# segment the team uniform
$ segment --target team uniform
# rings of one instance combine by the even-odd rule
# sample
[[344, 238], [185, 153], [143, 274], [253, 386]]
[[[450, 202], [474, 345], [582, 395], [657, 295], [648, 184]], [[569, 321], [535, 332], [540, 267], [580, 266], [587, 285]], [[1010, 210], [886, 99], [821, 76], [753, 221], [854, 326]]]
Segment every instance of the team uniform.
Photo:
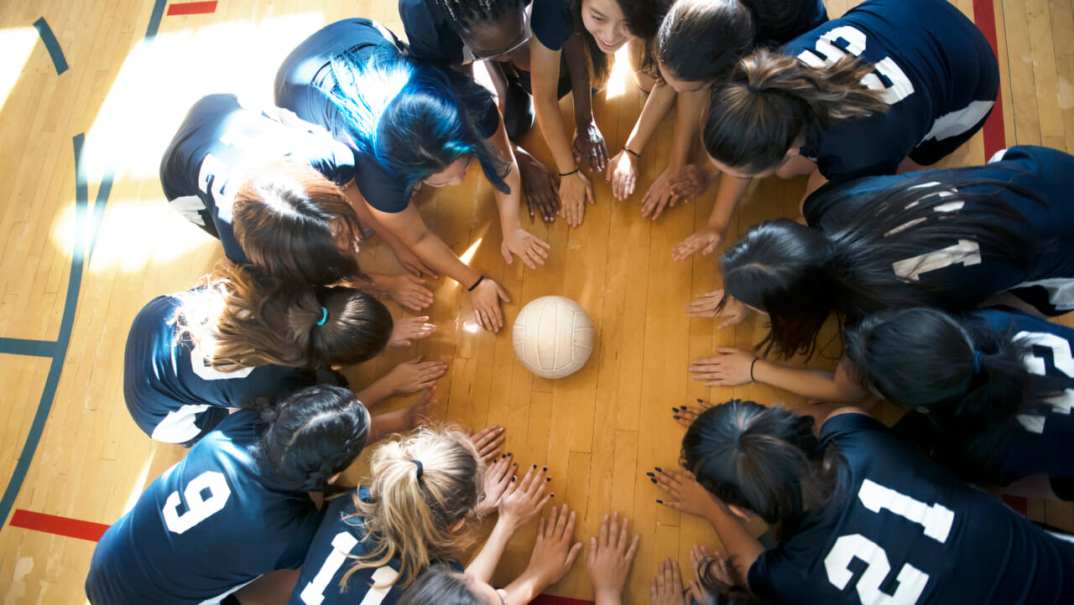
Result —
[[[921, 446], [933, 449], [935, 457], [967, 479], [991, 485], [1004, 486], [1032, 475], [1043, 474], [1048, 476], [1054, 493], [1063, 499], [1074, 500], [1074, 456], [1067, 455], [1074, 440], [1074, 358], [1072, 352], [1074, 329], [1038, 318], [1009, 308], [995, 307], [971, 312], [961, 321], [971, 334], [983, 333], [1002, 339], [1027, 343], [1031, 346], [1031, 353], [1024, 361], [1027, 372], [1052, 378], [1066, 387], [1042, 409], [1025, 410], [1006, 424], [974, 439], [968, 443], [938, 444], [926, 442]], [[914, 442], [935, 433], [926, 415], [909, 413], [894, 429]], [[995, 351], [981, 350], [987, 355]]]
[[223, 598], [264, 574], [279, 569], [295, 569], [300, 565], [322, 517], [305, 492], [277, 484], [252, 455], [260, 436], [257, 412], [243, 411], [231, 415], [191, 449], [188, 455], [151, 484], [132, 509], [109, 528], [96, 547], [86, 583], [87, 597], [95, 605], [219, 603]]
[[[348, 130], [347, 123], [329, 94], [336, 85], [330, 69], [332, 60], [348, 52], [360, 62], [384, 50], [401, 54], [406, 53], [406, 47], [389, 31], [367, 19], [348, 19], [330, 24], [306, 39], [285, 59], [276, 76], [275, 93], [276, 103], [293, 111], [302, 119], [322, 127], [350, 148], [354, 156], [357, 186], [370, 205], [382, 212], [395, 213], [403, 211], [409, 204], [409, 195], [403, 183], [380, 165], [372, 155], [361, 149]], [[471, 79], [454, 70], [444, 69], [445, 73], [461, 103], [472, 121], [479, 136], [487, 140], [497, 132], [500, 122], [499, 113], [490, 93]]]
[[750, 568], [747, 581], [752, 592], [766, 602], [794, 604], [853, 604], [898, 603], [902, 605], [957, 604], [1052, 605], [1074, 602], [1074, 544], [1051, 536], [989, 494], [969, 487], [896, 438], [878, 421], [862, 414], [844, 414], [828, 420], [821, 429], [822, 445], [835, 445], [847, 463], [832, 502], [806, 516], [776, 547], [765, 551]]
[[164, 154], [160, 168], [160, 177], [165, 195], [171, 204], [193, 222], [211, 235], [220, 239], [228, 258], [239, 265], [249, 262], [235, 238], [232, 225], [232, 204], [237, 191], [259, 166], [275, 160], [291, 160], [308, 165], [341, 187], [355, 178], [354, 156], [345, 145], [335, 140], [323, 129], [301, 121], [287, 111], [271, 108], [265, 110], [245, 108], [234, 95], [216, 94], [204, 97], [193, 106]]
[[[352, 493], [341, 496], [331, 502], [303, 563], [300, 577], [290, 600], [290, 605], [343, 605], [360, 603], [364, 605], [393, 605], [405, 591], [401, 586], [393, 583], [399, 574], [400, 562], [397, 556], [383, 567], [362, 569], [349, 577], [345, 589], [340, 583], [344, 574], [353, 563], [353, 558], [370, 552], [371, 544], [362, 519], [357, 516]], [[366, 488], [359, 488], [358, 497], [367, 502], [372, 498]], [[455, 562], [451, 565], [461, 570]]]
[[[1038, 248], [1041, 242], [1054, 242], [1035, 254], [1028, 269], [989, 251], [973, 241], [952, 239], [950, 247], [896, 263], [893, 270], [897, 276], [930, 287], [942, 295], [948, 309], [965, 310], [975, 307], [994, 294], [1009, 291], [1048, 315], [1059, 315], [1074, 309], [1074, 205], [1069, 202], [1071, 176], [1074, 172], [1074, 156], [1045, 147], [1019, 146], [1007, 150], [985, 166], [954, 169], [962, 180], [982, 183], [962, 188], [965, 193], [993, 195], [1025, 220], [1025, 224], [1005, 223], [1006, 228], [1015, 230], [1028, 247]], [[802, 208], [808, 224], [829, 232], [837, 230], [854, 220], [861, 209], [853, 200], [868, 196], [869, 192], [919, 181], [929, 172], [860, 179], [840, 186], [827, 185], [809, 197]], [[1032, 197], [1007, 189], [996, 189], [988, 182], [1002, 182], [1030, 193]], [[970, 204], [947, 212], [973, 213], [974, 207]], [[998, 220], [989, 214], [985, 220]]]
[[228, 416], [230, 408], [243, 408], [262, 398], [273, 398], [316, 383], [315, 373], [305, 370], [270, 365], [230, 372], [222, 372], [208, 365], [204, 354], [175, 323], [185, 299], [198, 296], [199, 290], [195, 289], [187, 293], [153, 298], [137, 315], [130, 330], [126, 346], [124, 368], [124, 395], [128, 409], [139, 428], [155, 440], [173, 443], [189, 443], [201, 437]]
[[867, 118], [840, 122], [807, 139], [800, 154], [816, 162], [820, 173], [830, 181], [842, 182], [865, 176], [893, 174], [906, 156], [923, 165], [932, 165], [965, 143], [982, 127], [997, 98], [999, 86], [998, 63], [990, 46], [979, 29], [952, 4], [945, 0], [868, 0], [842, 16], [789, 42], [782, 50], [810, 67], [822, 68], [850, 55], [874, 66], [874, 71], [862, 83], [883, 93], [889, 111]]
[[785, 44], [794, 38], [804, 34], [821, 26], [829, 20], [823, 0], [797, 0], [803, 6], [796, 22], [777, 28], [767, 24], [758, 22], [755, 40], [757, 46], [773, 47]]

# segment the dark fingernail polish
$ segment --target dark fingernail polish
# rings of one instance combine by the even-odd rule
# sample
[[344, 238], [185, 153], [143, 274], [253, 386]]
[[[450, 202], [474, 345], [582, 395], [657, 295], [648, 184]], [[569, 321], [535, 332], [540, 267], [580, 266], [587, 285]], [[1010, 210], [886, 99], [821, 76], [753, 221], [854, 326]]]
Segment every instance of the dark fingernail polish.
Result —
[[548, 469], [547, 466], [546, 466], [542, 467], [542, 468], [544, 472], [547, 472]]
[[535, 465], [534, 463], [532, 466], [532, 469], [536, 469], [537, 467], [536, 463]]
[[652, 484], [657, 484], [657, 480], [655, 478], [651, 477], [649, 478]]
[[660, 467], [654, 467], [656, 471], [661, 472], [663, 472], [663, 469]]
[[658, 499], [655, 501], [659, 504], [664, 504], [664, 502], [662, 500]]
[[546, 478], [546, 482], [550, 482], [551, 480], [551, 478]]

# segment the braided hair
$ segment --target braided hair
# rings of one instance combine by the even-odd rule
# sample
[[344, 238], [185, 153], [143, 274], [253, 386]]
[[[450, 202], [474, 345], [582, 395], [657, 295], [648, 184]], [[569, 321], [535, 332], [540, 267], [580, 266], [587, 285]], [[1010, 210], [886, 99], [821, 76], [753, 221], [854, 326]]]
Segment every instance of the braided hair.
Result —
[[447, 13], [457, 31], [461, 33], [469, 33], [477, 26], [498, 21], [506, 15], [517, 14], [525, 9], [525, 0], [432, 0], [437, 4]]
[[261, 404], [260, 411], [264, 429], [254, 455], [263, 470], [277, 481], [297, 491], [323, 491], [331, 477], [345, 470], [361, 453], [366, 443], [370, 425], [370, 414], [352, 391], [346, 388], [326, 385], [317, 385], [297, 391], [274, 404]]

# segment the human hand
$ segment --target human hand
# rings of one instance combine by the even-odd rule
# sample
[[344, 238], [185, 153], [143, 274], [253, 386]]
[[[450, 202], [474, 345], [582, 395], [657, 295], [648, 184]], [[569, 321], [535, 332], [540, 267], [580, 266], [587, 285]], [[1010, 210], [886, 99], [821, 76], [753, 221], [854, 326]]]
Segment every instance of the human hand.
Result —
[[[709, 402], [698, 398], [696, 401], [696, 406], [685, 405], [672, 408], [673, 414], [673, 419], [681, 425], [688, 428], [699, 415], [713, 405]], [[651, 480], [655, 478], [655, 473], [650, 478]]]
[[631, 538], [630, 521], [619, 517], [618, 512], [611, 515], [605, 515], [599, 530], [598, 536], [591, 538], [587, 556], [587, 568], [598, 602], [602, 601], [602, 595], [609, 602], [619, 602], [628, 575], [638, 548], [640, 538], [636, 533]]
[[670, 186], [676, 198], [683, 199], [699, 195], [705, 191], [717, 173], [715, 170], [710, 170], [708, 164], [687, 164], [672, 177]]
[[504, 289], [495, 281], [486, 277], [470, 294], [471, 299], [478, 322], [483, 329], [496, 333], [503, 327], [503, 313], [499, 303], [509, 303], [510, 299]]
[[668, 206], [675, 206], [680, 198], [675, 193], [671, 185], [673, 175], [670, 169], [665, 169], [651, 185], [644, 198], [641, 211], [642, 217], [652, 220], [656, 220]]
[[388, 346], [399, 347], [410, 347], [414, 340], [426, 339], [436, 331], [436, 325], [427, 322], [430, 318], [427, 316], [419, 316], [407, 318], [394, 322], [393, 330], [389, 341]]
[[691, 547], [691, 561], [697, 577], [687, 587], [687, 591], [693, 601], [700, 604], [714, 602], [713, 596], [704, 586], [702, 582], [702, 574], [706, 573], [720, 582], [728, 586], [735, 586], [733, 567], [729, 558], [723, 555], [714, 554], [707, 546], [698, 544]]
[[423, 279], [410, 274], [403, 274], [399, 275], [386, 275], [378, 276], [374, 284], [381, 288], [394, 300], [403, 306], [414, 311], [420, 311], [430, 306], [434, 301], [434, 293], [425, 286], [427, 282]]
[[604, 172], [607, 165], [607, 147], [603, 136], [595, 121], [591, 120], [587, 125], [577, 131], [572, 147], [575, 160], [578, 164], [587, 166], [591, 171]]
[[475, 514], [480, 518], [497, 509], [501, 499], [511, 482], [515, 466], [511, 454], [504, 454], [497, 457], [493, 463], [489, 465], [486, 471], [483, 488], [484, 495], [475, 508]]
[[497, 460], [499, 451], [505, 440], [505, 430], [502, 426], [494, 425], [471, 434], [470, 438], [483, 461], [487, 464], [491, 464]]
[[548, 168], [521, 147], [516, 147], [515, 154], [519, 169], [524, 194], [531, 220], [535, 215], [539, 214], [545, 222], [554, 222], [557, 214], [560, 209], [560, 202], [558, 193], [559, 185], [559, 179], [558, 174]]
[[659, 565], [650, 587], [650, 605], [686, 605], [684, 590], [678, 564], [669, 557]]
[[561, 178], [559, 189], [561, 205], [560, 213], [566, 218], [569, 226], [573, 228], [579, 226], [583, 220], [586, 206], [594, 203], [594, 199], [591, 184], [587, 176], [579, 170], [572, 174]]
[[389, 244], [394, 254], [404, 269], [417, 278], [428, 277], [437, 278], [438, 276], [435, 270], [428, 265], [423, 261], [411, 250], [403, 244]]
[[520, 480], [513, 476], [511, 482], [501, 498], [499, 506], [500, 521], [509, 524], [512, 529], [517, 529], [539, 514], [544, 505], [555, 495], [549, 492], [549, 479], [546, 475], [547, 469], [532, 465], [524, 477]]
[[666, 470], [656, 466], [655, 472], [646, 473], [650, 480], [664, 491], [666, 495], [665, 499], [656, 502], [681, 512], [697, 516], [704, 516], [714, 508], [719, 506], [721, 502], [698, 483], [691, 473], [680, 470]]
[[419, 400], [406, 410], [404, 418], [405, 424], [403, 431], [410, 430], [427, 423], [429, 419], [429, 413], [434, 402], [436, 390], [434, 386], [424, 390]]
[[547, 516], [541, 520], [536, 541], [527, 568], [523, 571], [522, 576], [532, 581], [538, 588], [538, 592], [557, 582], [570, 570], [582, 549], [582, 544], [578, 542], [572, 545], [576, 519], [575, 513], [564, 504], [553, 508]]
[[705, 227], [685, 238], [683, 241], [676, 245], [672, 252], [673, 260], [678, 261], [682, 261], [697, 253], [704, 255], [708, 255], [713, 254], [723, 239], [722, 230], [711, 227]]
[[448, 363], [441, 361], [423, 361], [421, 356], [414, 359], [397, 365], [382, 379], [385, 387], [392, 396], [414, 393], [434, 386], [437, 381], [445, 375], [448, 369]]
[[551, 248], [550, 244], [530, 233], [521, 227], [517, 227], [509, 232], [504, 233], [504, 237], [501, 247], [501, 252], [505, 261], [508, 265], [512, 264], [513, 255], [518, 256], [528, 268], [535, 269], [545, 263]]
[[718, 347], [715, 356], [696, 360], [690, 364], [689, 370], [694, 380], [701, 382], [707, 386], [737, 386], [754, 382], [751, 371], [757, 358], [753, 354], [731, 347]]
[[617, 200], [621, 201], [633, 195], [637, 181], [639, 158], [634, 154], [623, 149], [612, 158], [608, 165], [605, 176], [606, 180], [610, 183], [613, 195]]
[[716, 329], [721, 329], [742, 323], [750, 315], [750, 309], [732, 296], [727, 295], [722, 310], [719, 305], [725, 297], [725, 290], [719, 289], [700, 296], [689, 304], [687, 311], [690, 316], [705, 318], [715, 318], [719, 316], [721, 320]]

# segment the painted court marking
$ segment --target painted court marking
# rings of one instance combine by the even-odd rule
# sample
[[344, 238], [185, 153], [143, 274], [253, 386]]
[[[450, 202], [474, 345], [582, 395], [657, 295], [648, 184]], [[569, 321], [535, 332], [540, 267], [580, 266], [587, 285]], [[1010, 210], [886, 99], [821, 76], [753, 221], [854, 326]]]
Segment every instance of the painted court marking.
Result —
[[168, 7], [167, 16], [205, 14], [210, 14], [216, 11], [217, 5], [217, 0], [212, 1], [192, 2], [172, 4]]

